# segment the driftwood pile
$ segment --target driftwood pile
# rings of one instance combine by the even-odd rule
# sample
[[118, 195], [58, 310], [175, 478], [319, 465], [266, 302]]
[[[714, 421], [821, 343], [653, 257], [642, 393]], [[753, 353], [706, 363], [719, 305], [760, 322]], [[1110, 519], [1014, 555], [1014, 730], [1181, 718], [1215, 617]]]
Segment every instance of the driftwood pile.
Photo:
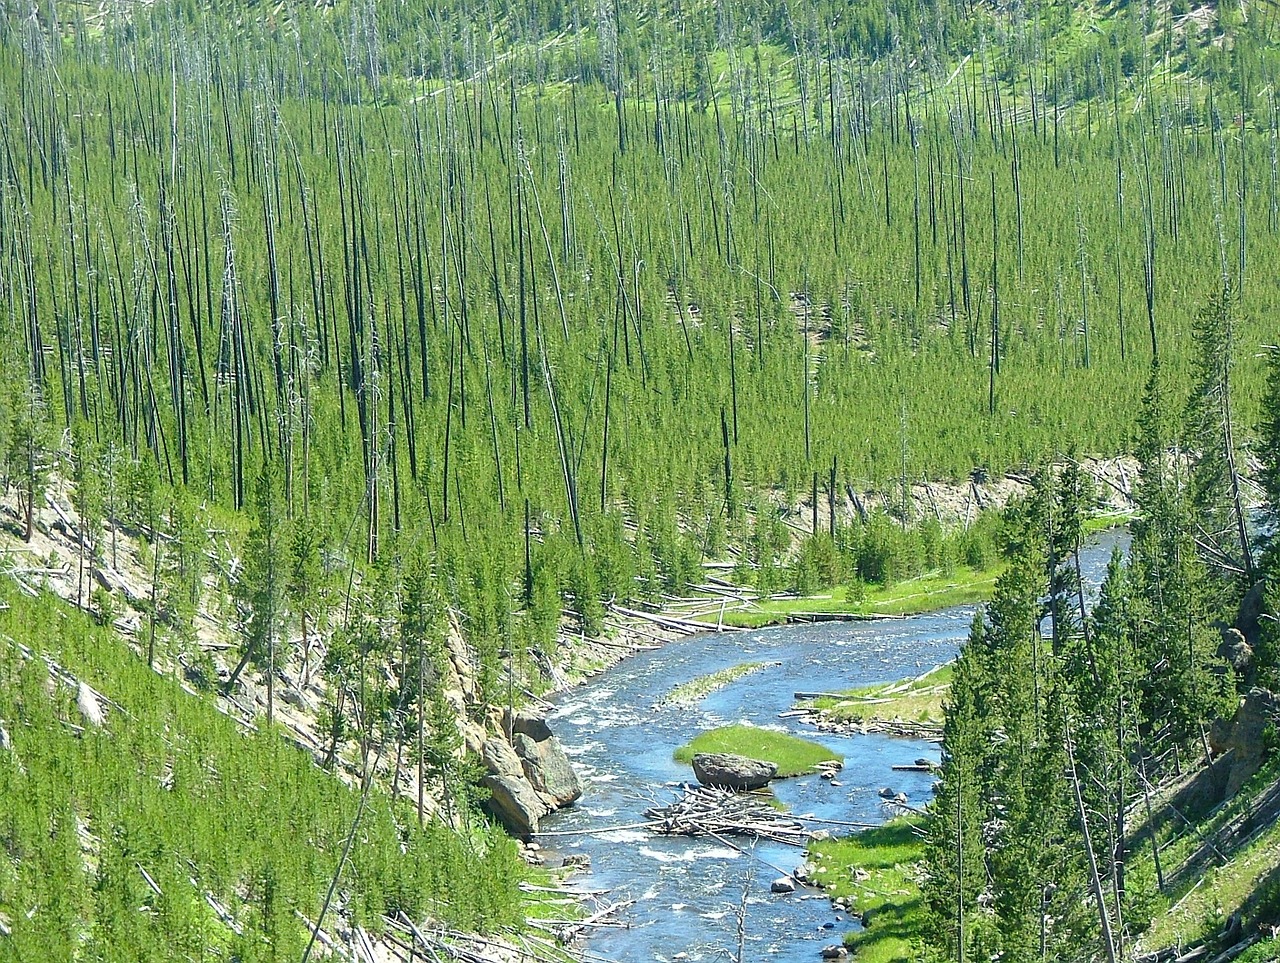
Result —
[[708, 836], [742, 836], [769, 840], [795, 846], [804, 846], [811, 836], [810, 830], [798, 819], [776, 809], [771, 803], [773, 797], [763, 792], [740, 792], [701, 786], [687, 786], [682, 796], [668, 805], [651, 807], [644, 812], [654, 832], [663, 835]]

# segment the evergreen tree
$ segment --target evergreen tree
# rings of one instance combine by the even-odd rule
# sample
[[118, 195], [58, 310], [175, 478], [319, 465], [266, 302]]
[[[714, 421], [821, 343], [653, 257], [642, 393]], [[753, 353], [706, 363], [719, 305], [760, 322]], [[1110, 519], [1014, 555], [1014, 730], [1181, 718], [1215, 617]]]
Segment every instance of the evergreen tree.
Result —
[[1137, 453], [1142, 469], [1136, 499], [1140, 514], [1133, 525], [1134, 620], [1143, 627], [1137, 645], [1141, 679], [1141, 719], [1153, 732], [1166, 731], [1179, 742], [1202, 735], [1202, 725], [1216, 706], [1219, 687], [1207, 667], [1215, 648], [1205, 615], [1205, 580], [1186, 500], [1179, 486], [1179, 463], [1171, 452], [1173, 435], [1167, 402], [1167, 389], [1159, 363], [1153, 362], [1140, 420], [1140, 435]]
[[34, 385], [28, 385], [13, 405], [8, 435], [7, 466], [6, 475], [7, 483], [17, 483], [19, 511], [23, 519], [23, 538], [29, 542], [34, 535], [36, 502], [43, 496], [51, 465], [47, 409], [41, 393]]
[[228, 680], [227, 689], [233, 687], [247, 664], [253, 660], [262, 667], [266, 676], [268, 725], [273, 721], [275, 679], [278, 665], [283, 664], [279, 643], [285, 615], [284, 603], [286, 583], [286, 526], [276, 474], [268, 463], [264, 463], [257, 476], [252, 505], [254, 517], [245, 548], [243, 564], [236, 588], [237, 600], [246, 611], [242, 621], [243, 648], [241, 658]]
[[[1262, 466], [1261, 479], [1267, 501], [1272, 531], [1263, 559], [1264, 587], [1264, 605], [1272, 615], [1280, 613], [1280, 533], [1275, 528], [1280, 525], [1280, 346], [1273, 346], [1269, 351], [1267, 388], [1264, 396], [1259, 436], [1258, 452]], [[1280, 680], [1280, 622], [1265, 618], [1259, 627], [1260, 643], [1257, 654], [1263, 682], [1274, 688]]]
[[198, 509], [189, 493], [179, 487], [172, 492], [169, 505], [168, 544], [161, 575], [162, 591], [160, 602], [160, 618], [181, 637], [189, 640], [193, 636], [207, 563], [206, 554], [207, 538], [201, 525]]
[[1231, 402], [1232, 342], [1232, 297], [1229, 286], [1224, 285], [1194, 318], [1195, 372], [1187, 413], [1186, 443], [1194, 458], [1190, 478], [1190, 506], [1195, 522], [1195, 539], [1199, 554], [1224, 591], [1220, 595], [1223, 613], [1231, 612], [1254, 579], [1253, 552], [1243, 508]]
[[1268, 372], [1267, 385], [1262, 404], [1262, 414], [1257, 451], [1262, 466], [1261, 481], [1273, 519], [1280, 518], [1280, 346], [1272, 346], [1268, 353]]
[[[399, 701], [400, 712], [413, 711], [415, 716], [414, 737], [416, 745], [417, 791], [417, 814], [420, 824], [424, 822], [424, 813], [429, 739], [435, 739], [434, 731], [428, 732], [427, 725], [429, 715], [434, 726], [439, 715], [434, 700], [442, 699], [442, 687], [439, 680], [447, 654], [445, 650], [445, 634], [448, 630], [446, 607], [424, 553], [413, 552], [405, 567], [400, 602], [401, 664], [398, 669], [402, 695]], [[456, 736], [456, 724], [451, 722], [449, 726]]]
[[93, 579], [93, 570], [97, 561], [102, 525], [102, 514], [104, 505], [103, 484], [98, 470], [101, 455], [93, 438], [91, 427], [87, 421], [78, 420], [72, 430], [72, 503], [78, 516], [77, 533], [79, 560], [76, 601], [78, 605], [85, 605], [87, 590]]
[[285, 595], [289, 609], [296, 614], [300, 624], [302, 659], [300, 683], [303, 687], [309, 684], [311, 671], [310, 657], [313, 628], [317, 632], [321, 631], [318, 615], [324, 603], [326, 592], [322, 559], [323, 547], [323, 533], [308, 508], [293, 519], [289, 544], [288, 572], [286, 578]]
[[982, 641], [985, 625], [981, 613], [975, 616], [968, 641], [956, 659], [946, 708], [939, 779], [929, 821], [925, 863], [924, 894], [930, 908], [930, 931], [933, 942], [944, 950], [948, 959], [963, 961], [973, 941], [974, 920], [979, 918], [979, 898], [987, 888], [987, 864], [984, 838], [990, 815], [988, 790], [994, 744], [991, 719], [992, 667], [985, 662]]

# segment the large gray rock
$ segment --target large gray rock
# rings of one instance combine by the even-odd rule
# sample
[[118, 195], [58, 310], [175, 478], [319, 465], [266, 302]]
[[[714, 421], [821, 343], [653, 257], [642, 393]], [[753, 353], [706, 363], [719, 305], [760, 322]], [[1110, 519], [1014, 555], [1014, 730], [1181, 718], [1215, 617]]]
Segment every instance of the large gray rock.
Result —
[[570, 805], [583, 795], [579, 779], [568, 758], [553, 735], [539, 741], [524, 732], [517, 732], [514, 736], [514, 751], [522, 763], [524, 774], [533, 787], [549, 805], [558, 808]]
[[537, 832], [540, 818], [552, 810], [525, 779], [506, 775], [488, 774], [482, 781], [491, 793], [488, 803], [489, 808], [511, 832], [523, 838], [528, 838]]
[[761, 788], [768, 784], [777, 774], [777, 767], [774, 763], [751, 759], [744, 756], [728, 753], [700, 753], [693, 756], [692, 765], [696, 779], [703, 785], [734, 790], [751, 790]]
[[[503, 714], [503, 732], [489, 735], [482, 748], [481, 757], [488, 772], [484, 782], [491, 792], [489, 808], [516, 836], [527, 837], [537, 832], [539, 818], [552, 810], [570, 805], [582, 795], [582, 787], [569, 760], [542, 718], [531, 714], [517, 713], [514, 718]], [[506, 731], [512, 731], [514, 744], [506, 739]]]
[[482, 761], [490, 774], [510, 777], [520, 779], [524, 779], [524, 772], [522, 763], [514, 748], [500, 736], [491, 736], [485, 741], [482, 753]]
[[513, 740], [516, 734], [523, 734], [538, 742], [543, 742], [554, 737], [544, 717], [538, 713], [523, 709], [517, 709], [514, 713], [504, 709], [502, 720], [504, 731], [510, 734]]
[[1266, 689], [1253, 687], [1241, 700], [1233, 718], [1217, 721], [1210, 729], [1210, 744], [1215, 756], [1225, 757], [1222, 761], [1230, 766], [1221, 798], [1230, 798], [1260, 769], [1266, 758], [1267, 748], [1265, 735], [1267, 728], [1280, 722], [1280, 696]]

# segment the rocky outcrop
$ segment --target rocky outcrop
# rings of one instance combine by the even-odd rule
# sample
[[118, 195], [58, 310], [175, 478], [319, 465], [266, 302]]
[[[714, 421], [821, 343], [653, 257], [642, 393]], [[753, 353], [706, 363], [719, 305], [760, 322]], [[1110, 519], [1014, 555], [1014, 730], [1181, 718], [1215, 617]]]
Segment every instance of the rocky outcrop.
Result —
[[520, 776], [490, 773], [484, 777], [483, 782], [490, 792], [488, 803], [490, 809], [512, 833], [523, 838], [528, 838], [538, 831], [539, 820], [551, 810], [526, 780]]
[[486, 741], [485, 727], [472, 719], [471, 707], [477, 699], [477, 686], [473, 658], [455, 620], [451, 617], [449, 630], [446, 634], [445, 647], [447, 658], [443, 660], [441, 683], [443, 699], [451, 708], [465, 752], [480, 754]]
[[1253, 664], [1254, 652], [1241, 631], [1235, 628], [1228, 627], [1221, 630], [1221, 641], [1217, 650], [1218, 656], [1226, 661], [1239, 676], [1246, 676]]
[[1222, 765], [1229, 766], [1222, 798], [1231, 798], [1261, 767], [1268, 751], [1265, 736], [1268, 725], [1280, 725], [1280, 696], [1266, 689], [1254, 687], [1243, 697], [1233, 717], [1215, 722], [1210, 733], [1210, 747]]
[[581, 795], [581, 786], [576, 773], [560, 745], [553, 735], [539, 742], [523, 732], [514, 735], [514, 749], [520, 760], [526, 776], [533, 787], [548, 803], [558, 808], [573, 804]]
[[728, 753], [700, 753], [693, 756], [692, 765], [695, 776], [702, 785], [719, 788], [744, 791], [762, 788], [777, 775], [777, 767], [774, 763], [751, 759], [744, 756]]
[[481, 756], [488, 773], [483, 781], [491, 793], [489, 808], [514, 834], [526, 838], [537, 832], [540, 819], [556, 809], [572, 805], [581, 795], [581, 785], [571, 764], [543, 717], [521, 710], [503, 713], [499, 731], [488, 736], [484, 743]]
[[1246, 642], [1255, 647], [1260, 640], [1263, 619], [1268, 616], [1265, 581], [1261, 580], [1252, 586], [1242, 599], [1235, 620], [1235, 626]]

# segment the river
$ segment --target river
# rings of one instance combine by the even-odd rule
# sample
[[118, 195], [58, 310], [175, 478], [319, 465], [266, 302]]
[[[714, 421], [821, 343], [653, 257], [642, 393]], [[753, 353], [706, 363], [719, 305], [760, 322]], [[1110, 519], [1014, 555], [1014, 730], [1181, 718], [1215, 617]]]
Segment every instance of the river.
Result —
[[[635, 900], [620, 916], [624, 926], [595, 928], [585, 942], [589, 955], [621, 963], [735, 959], [738, 941], [738, 910], [746, 893], [745, 960], [809, 963], [858, 924], [835, 912], [819, 890], [801, 887], [791, 895], [772, 895], [769, 884], [781, 874], [769, 864], [789, 872], [804, 859], [799, 848], [761, 842], [750, 857], [714, 840], [656, 837], [641, 829], [607, 829], [641, 821], [645, 807], [675, 798], [676, 784], [693, 778], [689, 766], [672, 761], [672, 752], [698, 732], [736, 722], [748, 722], [817, 740], [844, 757], [845, 767], [834, 784], [814, 776], [776, 781], [771, 788], [792, 812], [830, 820], [880, 822], [887, 816], [878, 791], [887, 786], [921, 805], [929, 800], [932, 774], [893, 771], [891, 766], [939, 756], [936, 744], [885, 736], [818, 733], [801, 719], [779, 717], [792, 707], [794, 691], [839, 689], [897, 680], [951, 659], [968, 633], [975, 609], [963, 607], [901, 619], [827, 623], [695, 636], [635, 655], [562, 695], [549, 721], [581, 775], [585, 791], [577, 807], [543, 820], [543, 847], [564, 854], [589, 854], [592, 869], [573, 880], [583, 890], [608, 890], [612, 900]], [[691, 680], [746, 661], [768, 664], [689, 706], [662, 704], [672, 689]], [[1126, 544], [1126, 534], [1110, 531], [1092, 540], [1083, 559], [1088, 582], [1097, 585], [1115, 543]]]

